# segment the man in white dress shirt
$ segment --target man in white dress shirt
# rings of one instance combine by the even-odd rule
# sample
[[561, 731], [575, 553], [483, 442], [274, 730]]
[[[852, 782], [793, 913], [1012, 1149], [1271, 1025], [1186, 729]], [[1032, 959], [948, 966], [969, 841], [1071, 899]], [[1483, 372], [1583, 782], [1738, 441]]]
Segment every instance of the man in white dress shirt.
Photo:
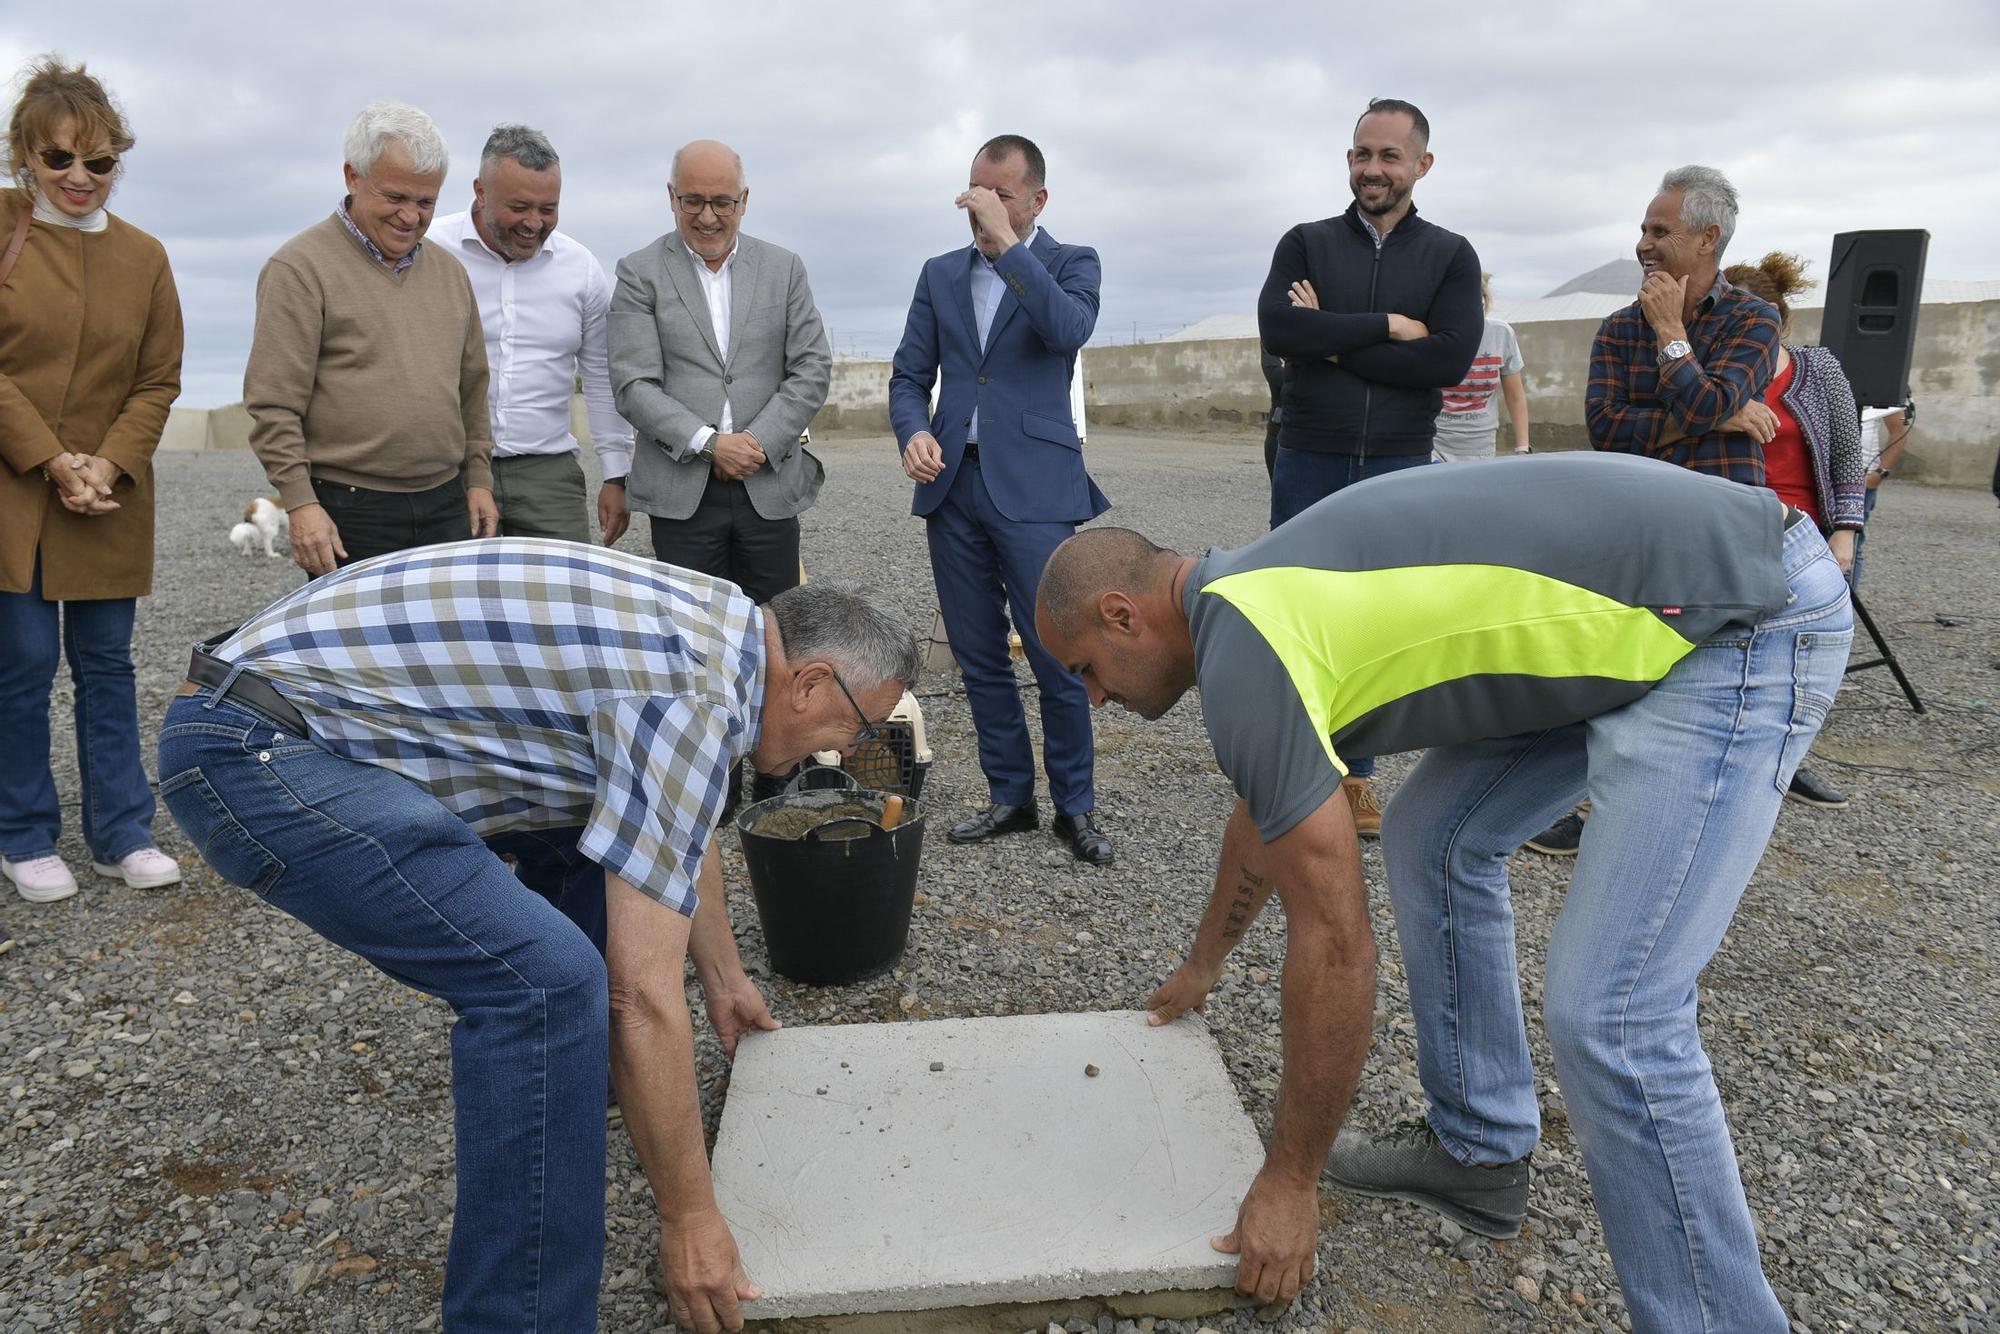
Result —
[[484, 147], [471, 210], [436, 220], [429, 238], [466, 268], [480, 308], [489, 365], [489, 404], [495, 443], [492, 464], [502, 534], [590, 541], [587, 486], [569, 416], [573, 389], [579, 377], [602, 480], [595, 509], [605, 545], [615, 544], [629, 523], [624, 489], [632, 458], [632, 431], [615, 409], [608, 372], [607, 333], [610, 290], [602, 269], [587, 248], [557, 230], [561, 176], [558, 156], [543, 133], [524, 126], [496, 127]]

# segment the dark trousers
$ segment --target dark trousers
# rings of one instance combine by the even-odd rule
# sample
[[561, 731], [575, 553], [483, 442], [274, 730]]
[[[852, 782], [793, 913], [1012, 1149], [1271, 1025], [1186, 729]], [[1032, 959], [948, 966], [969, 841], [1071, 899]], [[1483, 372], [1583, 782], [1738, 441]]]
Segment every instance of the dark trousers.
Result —
[[603, 868], [580, 853], [578, 842], [584, 831], [580, 826], [539, 830], [524, 830], [492, 836], [484, 840], [488, 848], [503, 858], [513, 857], [516, 878], [553, 905], [589, 937], [601, 956], [606, 951], [607, 917]]
[[[1272, 480], [1271, 525], [1273, 529], [1330, 495], [1362, 481], [1431, 462], [1431, 454], [1365, 456], [1296, 450], [1280, 446], [1276, 448]], [[1349, 776], [1366, 779], [1374, 773], [1374, 757], [1349, 757]]]
[[341, 565], [425, 545], [466, 540], [472, 536], [466, 502], [466, 490], [462, 477], [424, 491], [403, 493], [362, 488], [313, 478], [314, 493], [335, 525], [347, 554]]
[[1081, 678], [1065, 668], [1041, 644], [1035, 630], [1035, 601], [1042, 571], [1055, 547], [1076, 531], [1073, 522], [1014, 522], [1000, 513], [990, 497], [975, 455], [968, 454], [942, 504], [927, 517], [926, 531], [939, 602], [953, 654], [961, 667], [977, 735], [979, 759], [992, 802], [1024, 806], [1034, 797], [1034, 754], [1007, 641], [1009, 611], [1039, 686], [1045, 768], [1056, 810], [1063, 815], [1094, 811], [1094, 755], [1089, 699]]
[[800, 528], [798, 518], [766, 519], [755, 511], [742, 482], [711, 477], [695, 513], [683, 520], [649, 517], [655, 559], [733, 582], [759, 606], [799, 584]]
[[[711, 477], [695, 513], [683, 520], [649, 516], [655, 559], [733, 582], [755, 603], [765, 605], [778, 594], [799, 585], [801, 537], [798, 517], [770, 520], [757, 513], [742, 482]], [[733, 817], [741, 787], [741, 761], [731, 768], [723, 820]], [[759, 776], [756, 800], [770, 794], [771, 784]]]

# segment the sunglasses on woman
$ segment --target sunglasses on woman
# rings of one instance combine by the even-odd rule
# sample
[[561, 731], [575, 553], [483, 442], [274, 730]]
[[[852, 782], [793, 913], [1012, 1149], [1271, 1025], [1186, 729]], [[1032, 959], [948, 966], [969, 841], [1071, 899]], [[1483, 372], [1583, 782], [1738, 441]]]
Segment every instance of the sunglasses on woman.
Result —
[[[47, 169], [53, 171], [67, 171], [78, 159], [78, 154], [68, 150], [51, 148], [38, 151], [38, 156]], [[87, 172], [94, 176], [103, 177], [112, 174], [120, 160], [114, 153], [82, 159], [82, 164]]]

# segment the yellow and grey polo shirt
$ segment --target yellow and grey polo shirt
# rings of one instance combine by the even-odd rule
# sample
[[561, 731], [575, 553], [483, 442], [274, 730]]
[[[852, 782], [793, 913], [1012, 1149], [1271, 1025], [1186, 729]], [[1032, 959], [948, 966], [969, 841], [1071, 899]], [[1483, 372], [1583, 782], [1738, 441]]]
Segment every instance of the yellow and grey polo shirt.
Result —
[[1599, 715], [1642, 696], [1701, 641], [1731, 625], [1750, 625], [1789, 598], [1780, 558], [1785, 508], [1773, 493], [1646, 459], [1604, 455], [1547, 455], [1406, 470], [1343, 489], [1252, 544], [1202, 557], [1183, 587], [1205, 720], [1217, 758], [1267, 840], [1278, 838], [1330, 796], [1347, 768], [1340, 754], [1376, 755], [1538, 731]]

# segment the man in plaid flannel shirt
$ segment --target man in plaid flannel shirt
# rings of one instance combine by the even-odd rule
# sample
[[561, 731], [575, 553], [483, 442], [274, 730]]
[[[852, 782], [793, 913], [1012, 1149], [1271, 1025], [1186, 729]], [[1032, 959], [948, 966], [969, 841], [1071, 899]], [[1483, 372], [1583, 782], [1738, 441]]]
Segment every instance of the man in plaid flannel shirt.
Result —
[[[594, 1329], [604, 1241], [606, 1063], [657, 1202], [671, 1309], [683, 1328], [742, 1328], [738, 1301], [757, 1296], [713, 1198], [704, 1150], [683, 971], [690, 956], [726, 1053], [748, 1029], [778, 1027], [738, 957], [711, 842], [731, 764], [744, 757], [766, 772], [788, 768], [814, 751], [852, 748], [918, 676], [917, 644], [899, 607], [851, 587], [823, 582], [790, 590], [758, 608], [733, 584], [613, 550], [538, 538], [421, 547], [354, 564], [282, 598], [197, 658], [163, 725], [159, 754], [162, 801], [216, 872], [407, 984], [446, 1000], [460, 1017], [451, 1034], [459, 1191], [442, 1301], [446, 1329]], [[583, 874], [515, 877], [496, 853], [510, 844], [567, 848]]]
[[1760, 400], [1774, 373], [1781, 324], [1775, 308], [1721, 278], [1719, 261], [1735, 229], [1737, 194], [1723, 174], [1711, 168], [1690, 165], [1667, 174], [1648, 208], [1635, 251], [1645, 275], [1637, 300], [1604, 319], [1593, 343], [1585, 418], [1593, 448], [1652, 457], [1758, 487], [1766, 484], [1762, 445], [1775, 433], [1776, 420]]

